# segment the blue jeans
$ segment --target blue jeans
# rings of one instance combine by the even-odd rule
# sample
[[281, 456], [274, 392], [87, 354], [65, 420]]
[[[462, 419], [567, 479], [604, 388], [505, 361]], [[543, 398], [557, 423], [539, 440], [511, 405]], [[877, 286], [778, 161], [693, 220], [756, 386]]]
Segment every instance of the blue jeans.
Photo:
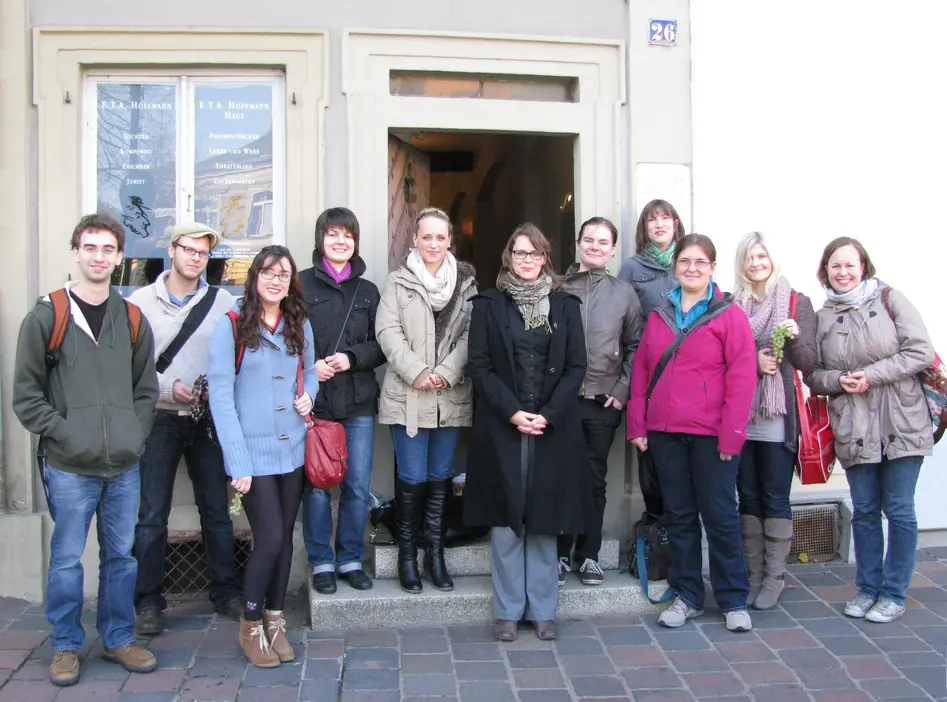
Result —
[[794, 473], [795, 455], [781, 442], [774, 442], [747, 440], [740, 456], [738, 481], [739, 507], [740, 514], [756, 517], [760, 519], [792, 519], [790, 492]]
[[242, 586], [234, 566], [234, 532], [229, 512], [228, 479], [224, 467], [222, 451], [209, 434], [206, 421], [196, 424], [191, 418], [159, 410], [140, 462], [142, 491], [138, 522], [135, 531], [135, 556], [139, 564], [135, 598], [136, 609], [156, 608], [166, 609], [167, 603], [162, 591], [166, 575], [165, 558], [174, 482], [182, 454], [191, 480], [200, 518], [210, 581], [209, 598], [219, 612], [232, 600], [242, 600]]
[[648, 431], [648, 446], [656, 466], [664, 504], [664, 517], [672, 560], [667, 581], [687, 603], [696, 608], [703, 608], [705, 593], [702, 575], [701, 522], [706, 532], [710, 559], [710, 576], [715, 600], [723, 612], [746, 608], [749, 585], [743, 550], [739, 516], [736, 501], [736, 482], [740, 456], [735, 456], [729, 461], [720, 460], [717, 437]]
[[339, 571], [344, 572], [361, 569], [361, 561], [364, 550], [366, 524], [369, 512], [369, 494], [373, 455], [375, 416], [364, 416], [343, 420], [348, 456], [347, 468], [341, 486], [334, 554], [331, 546], [332, 526], [331, 490], [314, 488], [309, 483], [304, 496], [304, 536], [309, 565], [314, 573]]
[[110, 479], [74, 474], [45, 465], [43, 469], [50, 513], [54, 523], [47, 580], [45, 613], [53, 628], [50, 640], [54, 651], [79, 651], [85, 636], [80, 620], [83, 604], [83, 569], [81, 560], [93, 514], [97, 515], [97, 532], [99, 544], [99, 582], [96, 626], [106, 649], [119, 649], [135, 641], [133, 628], [135, 620], [134, 599], [137, 565], [132, 553], [140, 493], [140, 477], [137, 465]]
[[460, 435], [459, 427], [441, 427], [433, 429], [419, 429], [416, 437], [409, 437], [404, 425], [391, 425], [391, 432], [397, 464], [397, 477], [408, 484], [418, 484], [428, 481], [445, 480], [452, 477], [454, 458]]
[[[881, 462], [854, 466], [846, 470], [853, 506], [852, 524], [856, 562], [856, 582], [859, 592], [875, 598], [885, 596], [900, 604], [904, 604], [914, 568], [918, 534], [914, 499], [916, 485], [923, 458], [918, 455], [890, 460], [883, 457]], [[886, 554], [881, 519], [882, 511], [888, 521], [888, 541]]]

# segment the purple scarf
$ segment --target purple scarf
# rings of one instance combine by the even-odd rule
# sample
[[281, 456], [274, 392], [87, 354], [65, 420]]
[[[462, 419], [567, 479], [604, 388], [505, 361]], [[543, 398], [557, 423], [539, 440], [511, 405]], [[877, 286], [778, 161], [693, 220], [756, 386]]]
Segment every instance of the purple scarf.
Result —
[[337, 271], [327, 257], [323, 256], [323, 266], [326, 273], [338, 284], [340, 284], [351, 276], [352, 271], [351, 262], [347, 262], [341, 271]]

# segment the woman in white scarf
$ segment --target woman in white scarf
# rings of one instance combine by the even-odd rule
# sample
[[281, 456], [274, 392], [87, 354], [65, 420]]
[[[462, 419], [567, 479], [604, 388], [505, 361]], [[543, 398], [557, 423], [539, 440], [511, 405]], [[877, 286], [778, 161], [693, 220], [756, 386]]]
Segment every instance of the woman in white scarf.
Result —
[[413, 593], [422, 592], [417, 560], [417, 547], [422, 527], [428, 545], [425, 550], [425, 571], [435, 588], [446, 591], [454, 587], [443, 561], [443, 517], [446, 495], [453, 477], [454, 454], [459, 440], [459, 427], [472, 424], [472, 384], [466, 381], [467, 343], [471, 304], [468, 300], [477, 293], [472, 265], [457, 261], [449, 251], [452, 233], [449, 217], [439, 209], [427, 208], [417, 215], [413, 247], [402, 266], [391, 273], [376, 314], [376, 337], [388, 361], [379, 404], [379, 423], [390, 425], [397, 463], [396, 506], [398, 525], [399, 577], [403, 590]]

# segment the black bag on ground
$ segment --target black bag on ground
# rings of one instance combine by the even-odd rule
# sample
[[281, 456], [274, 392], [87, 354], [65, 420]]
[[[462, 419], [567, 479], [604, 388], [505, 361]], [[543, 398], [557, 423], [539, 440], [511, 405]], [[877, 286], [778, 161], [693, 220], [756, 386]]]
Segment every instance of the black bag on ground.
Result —
[[669, 586], [657, 600], [649, 595], [649, 580], [666, 580], [671, 564], [671, 559], [667, 533], [661, 520], [650, 519], [647, 511], [635, 525], [632, 543], [628, 554], [629, 572], [632, 577], [638, 577], [645, 597], [653, 604], [659, 604], [669, 601], [675, 594], [674, 589]]

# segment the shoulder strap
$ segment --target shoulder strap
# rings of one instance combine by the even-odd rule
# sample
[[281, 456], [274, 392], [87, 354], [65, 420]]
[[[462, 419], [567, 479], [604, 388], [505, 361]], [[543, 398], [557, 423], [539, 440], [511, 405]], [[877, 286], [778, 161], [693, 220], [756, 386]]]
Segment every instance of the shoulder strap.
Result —
[[217, 286], [210, 286], [203, 297], [190, 311], [184, 321], [180, 330], [170, 343], [158, 357], [156, 363], [156, 369], [158, 373], [164, 373], [171, 364], [177, 354], [205, 320], [216, 299], [218, 290]]
[[245, 345], [236, 345], [238, 331], [237, 322], [239, 316], [237, 312], [232, 310], [227, 313], [227, 315], [231, 321], [235, 346], [235, 374], [239, 374], [245, 352]]
[[70, 316], [70, 303], [67, 290], [64, 288], [60, 288], [50, 293], [49, 297], [52, 304], [54, 317], [53, 328], [47, 344], [47, 361], [56, 356], [62, 345]]
[[721, 305], [703, 314], [689, 327], [682, 328], [670, 345], [666, 348], [654, 370], [646, 394], [646, 402], [649, 400], [659, 380], [670, 360], [686, 338], [694, 331], [725, 311], [732, 304], [724, 301]]
[[126, 310], [128, 318], [132, 346], [137, 342], [141, 324], [142, 314], [140, 308], [136, 305], [125, 299]]
[[647, 537], [643, 534], [637, 536], [636, 545], [637, 566], [640, 584], [644, 595], [652, 604], [661, 604], [669, 600], [676, 595], [676, 591], [669, 585], [661, 596], [656, 599], [650, 597], [649, 590], [649, 585], [647, 572], [646, 551], [646, 545]]
[[356, 287], [349, 307], [341, 328], [339, 336], [331, 355], [336, 353], [343, 337], [345, 328], [352, 311], [360, 285], [362, 279], [358, 279]]
[[890, 286], [885, 286], [881, 291], [881, 298], [883, 305], [892, 321], [897, 320], [889, 304], [889, 295], [892, 289]]

